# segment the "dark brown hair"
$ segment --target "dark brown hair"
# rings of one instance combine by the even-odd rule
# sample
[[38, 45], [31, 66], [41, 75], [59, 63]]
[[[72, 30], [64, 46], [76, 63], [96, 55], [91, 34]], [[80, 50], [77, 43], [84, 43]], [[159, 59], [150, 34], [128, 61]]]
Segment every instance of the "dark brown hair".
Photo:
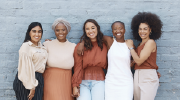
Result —
[[162, 32], [161, 30], [163, 25], [159, 17], [155, 14], [148, 12], [140, 12], [137, 14], [132, 18], [131, 27], [134, 39], [139, 40], [137, 41], [142, 41], [142, 40], [138, 33], [139, 27], [139, 26], [141, 23], [145, 23], [148, 24], [151, 29], [151, 33], [152, 32], [150, 36], [150, 39], [156, 40], [160, 38], [162, 33]]
[[103, 49], [103, 34], [100, 29], [100, 27], [97, 22], [93, 19], [87, 19], [84, 24], [83, 29], [83, 35], [81, 36], [80, 43], [83, 39], [84, 41], [84, 46], [86, 49], [87, 50], [91, 50], [93, 46], [89, 37], [87, 37], [85, 30], [85, 26], [87, 22], [91, 22], [91, 23], [95, 24], [95, 25], [97, 28], [97, 32], [98, 32], [96, 37], [97, 39], [98, 46], [102, 49], [101, 50]]

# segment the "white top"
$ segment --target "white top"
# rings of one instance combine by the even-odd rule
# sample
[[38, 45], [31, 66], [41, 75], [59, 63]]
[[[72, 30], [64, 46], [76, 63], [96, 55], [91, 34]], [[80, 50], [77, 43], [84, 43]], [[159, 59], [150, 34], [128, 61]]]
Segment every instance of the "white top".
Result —
[[52, 67], [60, 68], [65, 69], [72, 69], [72, 68], [74, 65], [74, 57], [73, 55], [76, 44], [74, 43], [69, 42], [68, 40], [65, 42], [59, 42], [57, 39], [50, 41], [47, 41], [43, 43], [44, 45], [47, 49], [48, 55], [49, 53], [47, 63], [47, 68]]
[[124, 43], [120, 43], [115, 40], [114, 41], [108, 52], [108, 68], [105, 81], [105, 100], [132, 100], [133, 98], [133, 79], [131, 70], [130, 65], [130, 58], [131, 56], [130, 51], [127, 46], [125, 42]]
[[131, 81], [132, 77], [132, 74], [130, 66], [130, 58], [131, 56], [130, 51], [127, 46], [125, 42], [123, 43], [117, 42], [115, 39], [114, 41], [108, 52], [108, 68], [106, 76], [107, 79], [109, 76], [109, 79], [112, 78], [111, 81], [112, 82], [116, 83], [116, 82], [120, 83], [118, 82], [125, 82], [122, 80], [126, 80], [130, 79]]
[[35, 45], [30, 41], [28, 42], [23, 43], [21, 47], [20, 46], [19, 55], [18, 72], [18, 79], [22, 82], [26, 89], [33, 89], [38, 85], [38, 81], [35, 77], [35, 72], [43, 73], [44, 72], [47, 59], [48, 55], [45, 46], [44, 48], [40, 42], [39, 41], [38, 46]]

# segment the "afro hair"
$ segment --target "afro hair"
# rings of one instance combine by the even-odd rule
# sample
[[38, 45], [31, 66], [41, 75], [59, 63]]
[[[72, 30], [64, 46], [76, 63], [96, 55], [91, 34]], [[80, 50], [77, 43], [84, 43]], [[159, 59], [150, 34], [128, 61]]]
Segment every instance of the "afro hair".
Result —
[[151, 29], [151, 33], [152, 32], [150, 36], [150, 39], [156, 40], [160, 38], [162, 33], [162, 29], [161, 31], [163, 24], [160, 19], [157, 15], [149, 12], [140, 12], [132, 18], [131, 27], [134, 39], [139, 40], [137, 41], [142, 41], [142, 40], [138, 33], [139, 27], [139, 26], [141, 23], [145, 23], [148, 24]]

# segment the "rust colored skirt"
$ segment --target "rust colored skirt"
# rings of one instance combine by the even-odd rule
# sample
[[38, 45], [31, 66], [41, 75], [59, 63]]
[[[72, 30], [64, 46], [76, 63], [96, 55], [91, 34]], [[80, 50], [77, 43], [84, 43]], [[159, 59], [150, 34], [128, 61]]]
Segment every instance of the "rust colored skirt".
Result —
[[50, 67], [51, 68], [46, 68], [46, 69], [43, 75], [44, 79], [44, 95], [43, 99], [46, 100], [74, 100], [71, 95], [72, 93], [71, 79], [72, 77], [72, 70], [56, 68]]

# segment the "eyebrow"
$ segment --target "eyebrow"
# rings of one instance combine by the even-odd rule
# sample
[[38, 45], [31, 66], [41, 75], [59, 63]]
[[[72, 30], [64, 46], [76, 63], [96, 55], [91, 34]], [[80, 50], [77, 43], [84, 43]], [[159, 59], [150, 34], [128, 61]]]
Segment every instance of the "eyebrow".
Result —
[[[38, 31], [43, 31], [41, 30], [37, 30]], [[36, 30], [32, 30], [32, 31], [36, 31]]]
[[[143, 28], [147, 28], [149, 27], [145, 27]], [[140, 26], [140, 28], [141, 28], [141, 27]]]

